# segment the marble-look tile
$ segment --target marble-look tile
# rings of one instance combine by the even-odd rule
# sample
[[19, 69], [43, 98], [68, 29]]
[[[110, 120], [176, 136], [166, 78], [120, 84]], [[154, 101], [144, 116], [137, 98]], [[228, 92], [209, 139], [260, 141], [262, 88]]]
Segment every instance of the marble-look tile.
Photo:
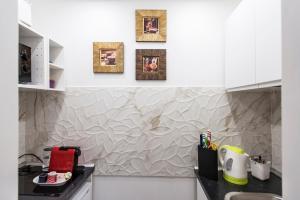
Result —
[[152, 176], [193, 177], [193, 167], [197, 162], [197, 154], [196, 149], [200, 132], [210, 129], [213, 133], [213, 140], [220, 145], [229, 144], [241, 146], [250, 154], [263, 154], [267, 159], [271, 159], [270, 93], [260, 92], [225, 93], [224, 89], [220, 88], [142, 87], [100, 88], [69, 88], [65, 94], [53, 93], [35, 93], [27, 96], [27, 103], [32, 103], [31, 107], [27, 105], [26, 130], [26, 146], [26, 151], [33, 151], [40, 155], [42, 147], [57, 145], [80, 145], [83, 152], [79, 162], [96, 162], [96, 168], [95, 175]]
[[271, 125], [272, 145], [272, 167], [276, 170], [280, 172], [282, 172], [282, 158], [281, 131], [281, 90], [276, 90], [272, 93], [271, 100], [272, 109], [271, 118]]
[[[26, 153], [26, 146], [25, 142], [26, 134], [26, 125], [27, 117], [26, 113], [27, 107], [27, 97], [26, 93], [22, 92], [20, 92], [19, 95], [19, 125], [19, 155], [22, 155]], [[20, 161], [22, 162], [25, 160], [23, 159]]]

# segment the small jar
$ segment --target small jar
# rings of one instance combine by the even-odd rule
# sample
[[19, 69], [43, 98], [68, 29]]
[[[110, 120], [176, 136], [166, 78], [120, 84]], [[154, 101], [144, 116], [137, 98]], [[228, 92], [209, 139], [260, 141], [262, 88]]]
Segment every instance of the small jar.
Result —
[[47, 182], [50, 183], [55, 183], [57, 180], [57, 173], [54, 171], [50, 172], [48, 174]]

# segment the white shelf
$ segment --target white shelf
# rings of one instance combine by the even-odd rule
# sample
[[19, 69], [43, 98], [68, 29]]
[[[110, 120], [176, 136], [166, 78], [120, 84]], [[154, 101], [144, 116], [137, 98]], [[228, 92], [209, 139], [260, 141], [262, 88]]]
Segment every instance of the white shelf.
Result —
[[55, 88], [49, 88], [46, 90], [51, 91], [64, 92], [65, 92], [65, 89]]
[[60, 66], [61, 64], [62, 66], [63, 60], [63, 51], [64, 49], [62, 45], [58, 44], [59, 43], [52, 41], [54, 40], [49, 39], [49, 62], [52, 63], [53, 63]]
[[19, 36], [22, 37], [26, 37], [41, 38], [41, 39], [45, 37], [37, 31], [21, 22], [19, 22]]
[[50, 69], [63, 70], [65, 69], [60, 66], [56, 64], [50, 63], [49, 64]]
[[38, 85], [26, 84], [18, 84], [18, 88], [21, 90], [43, 90], [46, 88], [42, 85]]
[[62, 45], [58, 42], [52, 39], [49, 39], [49, 44], [50, 48], [63, 48], [63, 45]]
[[33, 91], [37, 90], [48, 91], [52, 91], [63, 92], [66, 90], [63, 88], [45, 88], [44, 86], [40, 85], [23, 84], [18, 84], [18, 87], [20, 91]]

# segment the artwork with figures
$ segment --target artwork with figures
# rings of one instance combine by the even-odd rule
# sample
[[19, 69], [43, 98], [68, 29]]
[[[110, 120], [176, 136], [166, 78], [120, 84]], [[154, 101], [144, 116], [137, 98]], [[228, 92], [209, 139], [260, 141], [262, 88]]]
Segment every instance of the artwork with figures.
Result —
[[105, 49], [101, 49], [99, 50], [100, 54], [101, 65], [104, 66], [112, 66], [116, 65], [116, 49], [109, 49], [111, 50]]
[[144, 25], [144, 33], [147, 34], [158, 34], [159, 32], [159, 19], [154, 17], [146, 17], [143, 19]]
[[159, 57], [151, 56], [144, 56], [143, 59], [143, 72], [158, 72], [159, 68]]
[[164, 49], [137, 49], [136, 52], [136, 80], [166, 80], [166, 50]]
[[94, 73], [123, 73], [124, 71], [124, 44], [121, 42], [94, 42], [93, 47], [93, 69]]
[[139, 42], [166, 42], [167, 13], [166, 10], [136, 10], [136, 41]]

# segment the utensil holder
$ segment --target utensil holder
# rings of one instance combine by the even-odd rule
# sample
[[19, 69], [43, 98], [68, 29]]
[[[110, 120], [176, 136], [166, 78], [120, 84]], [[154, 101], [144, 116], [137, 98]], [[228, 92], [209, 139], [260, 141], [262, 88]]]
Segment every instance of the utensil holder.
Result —
[[201, 176], [214, 180], [218, 180], [218, 151], [216, 151], [208, 149], [203, 148], [198, 145], [198, 168], [199, 176]]
[[253, 160], [251, 160], [250, 163], [251, 168], [251, 172], [252, 176], [253, 176], [258, 179], [264, 181], [269, 179], [270, 178], [270, 174], [271, 162], [269, 161], [265, 163], [259, 163]]

